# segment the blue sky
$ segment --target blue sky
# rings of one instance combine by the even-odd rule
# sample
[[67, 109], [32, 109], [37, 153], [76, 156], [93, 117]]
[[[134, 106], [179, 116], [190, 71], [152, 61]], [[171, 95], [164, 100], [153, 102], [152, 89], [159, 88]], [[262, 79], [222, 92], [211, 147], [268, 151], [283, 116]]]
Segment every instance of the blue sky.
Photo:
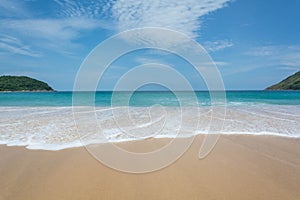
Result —
[[[300, 70], [300, 11], [300, 0], [213, 0], [190, 0], [182, 1], [174, 0], [162, 1], [158, 0], [148, 1], [124, 0], [81, 1], [61, 0], [0, 0], [0, 74], [27, 75], [45, 81], [57, 90], [72, 90], [75, 76], [83, 60], [94, 47], [107, 38], [121, 31], [150, 26], [169, 28], [183, 33], [194, 39], [205, 47], [215, 62], [222, 75], [225, 86], [227, 90], [263, 89]], [[136, 65], [151, 62], [166, 63], [178, 68], [186, 75], [196, 89], [202, 89], [202, 84], [198, 83], [199, 77], [193, 75], [194, 71], [185, 63], [177, 58], [157, 52], [146, 51], [142, 52], [136, 52], [115, 62], [100, 84], [100, 89], [111, 89], [120, 75]]]

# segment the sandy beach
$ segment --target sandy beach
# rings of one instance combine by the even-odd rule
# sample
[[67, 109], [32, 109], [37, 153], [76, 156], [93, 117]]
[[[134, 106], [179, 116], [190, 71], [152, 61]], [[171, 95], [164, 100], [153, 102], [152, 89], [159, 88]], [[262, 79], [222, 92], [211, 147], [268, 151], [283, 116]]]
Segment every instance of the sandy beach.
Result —
[[[257, 136], [235, 135], [227, 136], [223, 135], [209, 156], [202, 160], [198, 160], [198, 151], [204, 136], [198, 136], [188, 151], [171, 166], [155, 172], [144, 174], [129, 174], [116, 171], [105, 166], [91, 156], [85, 148], [76, 148], [57, 151], [29, 150], [23, 147], [12, 147], [0, 146], [1, 155], [0, 160], [0, 199], [6, 200], [63, 199], [194, 199], [286, 199], [300, 199], [300, 139], [284, 138], [268, 136]], [[148, 140], [122, 143], [123, 148], [139, 151], [155, 148], [164, 144], [167, 139], [152, 139]]]
[[300, 1], [248, 0], [191, 0], [187, 1], [165, 0], [142, 1], [128, 0], [0, 0], [0, 200], [300, 200], [300, 44], [299, 37]]

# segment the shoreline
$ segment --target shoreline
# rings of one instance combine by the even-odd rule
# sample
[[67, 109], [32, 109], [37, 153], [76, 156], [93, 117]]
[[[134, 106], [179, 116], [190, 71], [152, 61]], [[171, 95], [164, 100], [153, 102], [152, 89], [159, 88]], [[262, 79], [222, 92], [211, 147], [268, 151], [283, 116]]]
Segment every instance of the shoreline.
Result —
[[[197, 114], [192, 107], [164, 107], [164, 109], [151, 109], [152, 114], [146, 113], [150, 110], [145, 107], [132, 107], [131, 113], [132, 121], [127, 120], [127, 107], [113, 107], [120, 110], [115, 111], [110, 107], [97, 107], [93, 108], [79, 107], [75, 112], [86, 118], [79, 118], [95, 124], [96, 122], [101, 124], [101, 129], [106, 138], [102, 136], [100, 132], [93, 137], [84, 140], [84, 144], [96, 143], [117, 142], [121, 142], [131, 140], [141, 140], [153, 137], [158, 138], [194, 137], [194, 135], [203, 135], [217, 133], [220, 135], [262, 135], [293, 138], [300, 138], [299, 125], [299, 106], [285, 106], [263, 107], [257, 106], [249, 107], [238, 106], [236, 107], [227, 107], [225, 120], [221, 127], [215, 132], [210, 131], [209, 125], [211, 118], [210, 107], [205, 107], [199, 108], [200, 118], [194, 118]], [[78, 118], [74, 119], [74, 111], [72, 107], [0, 107], [2, 112], [1, 119], [2, 125], [0, 128], [1, 133], [0, 138], [0, 143], [10, 146], [30, 146], [27, 148], [56, 150], [68, 148], [75, 146], [82, 146], [79, 139], [83, 132], [77, 132], [78, 128], [84, 126], [84, 123], [78, 125]], [[122, 127], [131, 127], [128, 133], [136, 133], [136, 137], [124, 134], [117, 127], [116, 116], [122, 123]], [[96, 126], [88, 126], [89, 131], [99, 131]], [[93, 115], [95, 111], [97, 117], [95, 121], [89, 117]], [[215, 119], [223, 115], [216, 112]], [[184, 123], [181, 123], [181, 115], [185, 118]], [[221, 124], [222, 121], [216, 121], [215, 125]], [[182, 134], [178, 135], [179, 127]], [[194, 125], [198, 122], [197, 130]], [[139, 122], [134, 125], [130, 122]]]
[[52, 90], [54, 91], [44, 90], [36, 90], [28, 91], [30, 90], [26, 90], [22, 91], [0, 91], [0, 93], [32, 93], [30, 92], [35, 93], [35, 92], [37, 93], [41, 92], [39, 93], [49, 92], [50, 93], [54, 92], [58, 92], [60, 91]]
[[[204, 138], [198, 135], [189, 149], [174, 164], [155, 172], [144, 174], [129, 174], [120, 172], [103, 165], [88, 153], [85, 148], [75, 148], [56, 151], [29, 150], [22, 147], [7, 147], [0, 145], [1, 156], [0, 161], [0, 198], [5, 200], [66, 199], [228, 199], [232, 200], [249, 199], [299, 199], [300, 195], [299, 187], [300, 183], [300, 139], [296, 139], [261, 136], [244, 136], [222, 135], [212, 152], [205, 159], [199, 160], [198, 155], [200, 146]], [[142, 141], [124, 142], [118, 146], [129, 151], [140, 152], [149, 151], [168, 143], [169, 139], [150, 139]]]
[[[118, 144], [122, 145], [123, 144], [137, 142], [145, 142], [149, 140], [167, 140], [188, 139], [193, 137], [192, 141], [193, 140], [194, 140], [198, 137], [204, 137], [209, 134], [206, 134], [200, 133], [193, 136], [178, 137], [166, 136], [153, 137], [149, 137], [138, 139], [125, 139], [118, 141], [111, 141], [94, 143], [84, 144], [79, 140], [73, 141], [72, 143], [64, 144], [43, 144], [46, 146], [42, 147], [42, 144], [29, 145], [27, 144], [14, 144], [3, 142], [0, 141], [0, 148], [1, 146], [8, 147], [22, 147], [28, 150], [41, 151], [60, 151], [70, 149], [82, 148], [86, 148], [86, 146], [93, 145]], [[227, 137], [225, 136], [232, 137], [257, 137], [271, 138], [291, 139], [300, 140], [300, 136], [298, 135], [294, 136], [292, 135], [288, 136], [283, 134], [277, 133], [231, 133], [227, 132], [229, 133], [212, 134], [214, 135], [218, 135], [218, 137]], [[59, 146], [63, 146], [66, 145], [65, 147], [57, 147]]]

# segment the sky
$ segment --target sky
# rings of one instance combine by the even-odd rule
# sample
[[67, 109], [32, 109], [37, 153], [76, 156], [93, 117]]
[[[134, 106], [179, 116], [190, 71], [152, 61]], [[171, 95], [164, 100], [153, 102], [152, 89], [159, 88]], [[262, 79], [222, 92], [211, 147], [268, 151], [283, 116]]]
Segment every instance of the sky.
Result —
[[[188, 0], [181, 1], [175, 0], [154, 0], [148, 1], [126, 0], [80, 0], [76, 1], [68, 0], [0, 0], [0, 75], [26, 75], [46, 82], [55, 89], [61, 91], [68, 91], [72, 90], [75, 78], [80, 66], [86, 57], [97, 45], [113, 35], [133, 28], [158, 27], [179, 31], [203, 46], [212, 58], [221, 74], [226, 90], [261, 90], [275, 83], [300, 70], [300, 11], [300, 1], [294, 0]], [[186, 76], [195, 89], [204, 89], [205, 87], [196, 73], [186, 62], [175, 56], [164, 52], [149, 50], [144, 50], [124, 56], [112, 63], [99, 84], [99, 90], [111, 90], [120, 77], [129, 70], [138, 65], [156, 62], [170, 65]]]

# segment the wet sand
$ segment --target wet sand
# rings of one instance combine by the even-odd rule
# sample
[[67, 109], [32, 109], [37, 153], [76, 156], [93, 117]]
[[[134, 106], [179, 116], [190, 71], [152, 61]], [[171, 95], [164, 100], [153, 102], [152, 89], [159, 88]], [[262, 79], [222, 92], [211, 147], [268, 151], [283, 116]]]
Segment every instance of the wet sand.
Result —
[[[56, 151], [29, 150], [23, 147], [12, 147], [0, 146], [0, 200], [19, 200], [77, 199], [186, 199], [226, 199], [231, 200], [252, 199], [300, 199], [300, 139], [285, 138], [266, 136], [234, 136], [224, 135], [219, 140], [213, 151], [203, 160], [198, 160], [198, 153], [203, 137], [199, 135], [187, 152], [171, 166], [155, 172], [144, 174], [129, 174], [116, 171], [105, 166], [92, 157], [85, 148], [75, 148]], [[166, 143], [167, 139], [152, 139], [148, 140], [122, 143], [121, 146], [127, 149], [140, 151], [146, 148], [153, 149]]]

